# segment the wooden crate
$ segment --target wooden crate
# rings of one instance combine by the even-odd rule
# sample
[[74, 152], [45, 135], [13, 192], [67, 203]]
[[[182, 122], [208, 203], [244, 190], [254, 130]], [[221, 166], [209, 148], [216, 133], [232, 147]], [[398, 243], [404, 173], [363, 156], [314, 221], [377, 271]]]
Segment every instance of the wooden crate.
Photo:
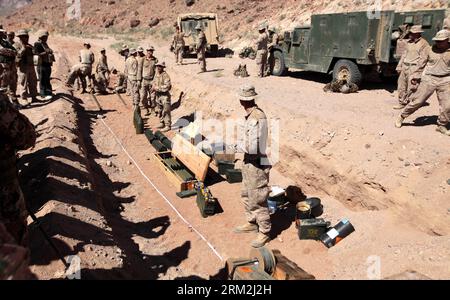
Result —
[[278, 250], [272, 250], [276, 260], [276, 267], [274, 272], [273, 277], [278, 280], [311, 280], [316, 278], [305, 271], [296, 264], [288, 259]]

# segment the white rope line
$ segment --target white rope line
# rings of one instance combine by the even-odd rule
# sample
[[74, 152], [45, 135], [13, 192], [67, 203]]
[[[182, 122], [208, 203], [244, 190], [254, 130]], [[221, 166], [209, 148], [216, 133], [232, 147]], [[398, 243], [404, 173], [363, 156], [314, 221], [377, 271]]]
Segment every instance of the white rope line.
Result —
[[146, 175], [138, 164], [134, 159], [129, 153], [116, 135], [110, 127], [106, 123], [103, 119], [100, 119], [105, 126], [110, 132], [114, 137], [116, 141], [121, 147], [124, 152], [129, 158], [137, 168], [141, 174], [159, 194], [166, 202], [175, 212], [186, 225], [191, 229], [203, 240], [219, 259], [223, 262], [224, 260], [211, 243], [195, 228], [186, 220], [170, 201], [157, 187]]

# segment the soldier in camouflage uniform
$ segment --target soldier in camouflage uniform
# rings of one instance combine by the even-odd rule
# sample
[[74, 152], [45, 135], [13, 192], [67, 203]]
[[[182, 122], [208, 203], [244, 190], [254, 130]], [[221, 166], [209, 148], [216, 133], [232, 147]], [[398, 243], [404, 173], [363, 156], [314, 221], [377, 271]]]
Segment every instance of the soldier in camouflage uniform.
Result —
[[207, 43], [206, 36], [201, 27], [199, 23], [195, 28], [197, 32], [196, 52], [197, 54], [198, 64], [199, 64], [201, 68], [201, 72], [206, 72], [206, 49]]
[[395, 124], [396, 128], [401, 128], [404, 120], [424, 105], [429, 98], [436, 92], [440, 108], [440, 114], [438, 118], [436, 130], [445, 135], [450, 136], [450, 130], [448, 127], [450, 123], [450, 36], [450, 32], [444, 29], [438, 32], [433, 39], [435, 43], [433, 47], [428, 49], [423, 65], [417, 66], [424, 69], [421, 79], [416, 77], [412, 77], [413, 80], [417, 80], [420, 84], [418, 90], [411, 98], [411, 102], [406, 106], [401, 114], [398, 118]]
[[175, 55], [176, 63], [177, 64], [182, 65], [183, 63], [183, 53], [185, 45], [185, 41], [184, 39], [185, 35], [181, 31], [179, 26], [176, 26], [176, 32], [173, 38], [172, 45], [171, 49], [172, 48]]
[[22, 99], [27, 99], [27, 97], [31, 97], [31, 102], [36, 102], [37, 90], [37, 78], [34, 63], [33, 46], [29, 44], [29, 36], [27, 30], [19, 30], [17, 34], [20, 41], [14, 44], [17, 51], [17, 55], [16, 60], [18, 68], [19, 73], [18, 75], [20, 87], [20, 94]]
[[142, 84], [140, 96], [141, 96], [143, 105], [146, 110], [146, 115], [150, 115], [152, 112], [155, 116], [159, 116], [160, 111], [155, 98], [155, 93], [151, 91], [152, 86], [152, 82], [155, 76], [156, 66], [158, 59], [153, 56], [154, 50], [152, 46], [146, 48], [147, 54], [145, 58], [143, 63], [142, 78]]
[[276, 32], [275, 28], [271, 27], [269, 30], [269, 35], [268, 54], [268, 62], [266, 68], [266, 76], [270, 76], [273, 70], [274, 65], [275, 61], [272, 49], [274, 47], [278, 44], [279, 40], [279, 36]]
[[[14, 62], [11, 66], [12, 68], [12, 77], [10, 85], [10, 89], [12, 96], [13, 94], [14, 99], [16, 99], [17, 91], [18, 74], [17, 73], [17, 66]], [[12, 32], [8, 32], [7, 37], [7, 39], [8, 43], [14, 47], [15, 41], [15, 33], [11, 31]]]
[[241, 194], [245, 210], [247, 221], [244, 225], [236, 227], [234, 233], [258, 232], [256, 239], [251, 242], [251, 246], [256, 248], [264, 246], [270, 239], [271, 223], [267, 200], [270, 190], [268, 186], [270, 167], [266, 153], [266, 145], [268, 134], [267, 118], [265, 114], [255, 103], [255, 99], [257, 95], [253, 86], [243, 86], [240, 90], [238, 97], [247, 114], [244, 126], [243, 140], [237, 147], [238, 152], [244, 153], [242, 172], [243, 180]]
[[166, 132], [171, 130], [171, 97], [170, 93], [171, 87], [171, 80], [169, 76], [165, 70], [166, 67], [165, 62], [158, 62], [156, 65], [156, 73], [153, 81], [152, 88], [152, 92], [154, 92], [156, 96], [156, 102], [158, 105], [161, 112], [160, 123], [156, 128], [162, 128], [161, 132]]
[[107, 88], [109, 84], [109, 70], [106, 53], [106, 49], [102, 48], [100, 52], [100, 57], [97, 63], [95, 73], [95, 92], [101, 94], [106, 94], [107, 92]]
[[125, 68], [123, 73], [119, 73], [125, 75], [125, 79], [123, 83], [123, 84], [119, 85], [121, 86], [126, 90], [126, 94], [129, 96], [131, 96], [131, 90], [129, 85], [128, 84], [127, 72], [126, 67], [126, 61], [130, 54], [129, 48], [125, 43], [123, 46], [122, 44], [122, 48], [119, 52], [119, 53], [123, 58], [124, 56], [125, 64]]
[[133, 104], [136, 108], [139, 104], [140, 98], [140, 82], [138, 78], [138, 73], [139, 65], [138, 67], [137, 53], [136, 49], [132, 48], [131, 50], [130, 48], [130, 54], [126, 61], [126, 66], [128, 83], [131, 89]]
[[265, 76], [267, 60], [268, 56], [268, 48], [269, 38], [263, 25], [262, 24], [259, 28], [259, 36], [256, 42], [256, 61], [258, 68], [258, 77], [263, 77]]
[[15, 60], [17, 52], [13, 46], [6, 39], [6, 32], [4, 29], [0, 29], [0, 88], [8, 90], [8, 95], [10, 99], [14, 104], [16, 108], [20, 108], [20, 105], [17, 100], [15, 93], [12, 89], [13, 84], [15, 76], [14, 71], [16, 69], [15, 64]]
[[429, 45], [427, 41], [420, 36], [423, 32], [421, 25], [416, 25], [411, 27], [409, 34], [409, 39], [407, 43], [405, 52], [402, 56], [397, 68], [397, 70], [400, 74], [398, 81], [398, 91], [399, 103], [393, 109], [402, 109], [409, 103], [412, 96], [417, 90], [418, 86], [418, 81], [413, 79], [419, 79], [423, 71], [424, 62]]
[[40, 95], [46, 100], [52, 99], [53, 91], [52, 93], [51, 76], [53, 63], [55, 62], [55, 58], [52, 50], [47, 44], [49, 33], [46, 31], [39, 31], [38, 34], [38, 41], [34, 45], [34, 54], [39, 57], [37, 69], [39, 74], [40, 84]]
[[145, 58], [144, 49], [143, 47], [139, 46], [137, 49], [137, 54], [136, 58], [138, 65], [137, 75], [137, 79], [139, 87], [139, 98], [138, 105], [140, 104], [141, 100], [141, 92], [143, 73], [143, 67]]
[[116, 86], [114, 90], [119, 93], [125, 93], [126, 91], [126, 85], [127, 77], [124, 73], [120, 72], [115, 68], [113, 67], [110, 72], [118, 78]]
[[92, 78], [92, 66], [95, 60], [94, 53], [90, 50], [91, 46], [89, 42], [84, 42], [84, 49], [80, 50], [79, 59], [80, 62], [74, 66], [72, 68], [68, 77], [66, 84], [68, 87], [72, 88], [75, 81], [78, 77], [80, 79], [82, 86], [82, 93], [86, 93], [87, 84], [86, 79], [88, 79], [90, 88], [92, 86], [91, 82]]
[[36, 135], [34, 127], [27, 118], [16, 110], [8, 100], [5, 94], [0, 91], [0, 171], [0, 220], [18, 244], [27, 246], [27, 230], [26, 221], [27, 213], [23, 196], [19, 183], [16, 162], [17, 162], [16, 151], [27, 149], [35, 145]]
[[24, 280], [35, 279], [35, 276], [31, 272], [28, 266], [29, 264], [29, 251], [28, 249], [17, 244], [14, 239], [6, 229], [3, 223], [0, 220], [0, 280]]

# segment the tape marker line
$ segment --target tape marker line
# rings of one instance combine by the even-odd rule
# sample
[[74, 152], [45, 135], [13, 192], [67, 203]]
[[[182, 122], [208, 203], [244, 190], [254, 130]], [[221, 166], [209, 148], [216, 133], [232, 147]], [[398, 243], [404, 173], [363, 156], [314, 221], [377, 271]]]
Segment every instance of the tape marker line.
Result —
[[114, 137], [116, 141], [121, 147], [124, 152], [129, 158], [137, 168], [141, 174], [159, 194], [166, 202], [175, 212], [186, 225], [191, 229], [203, 240], [219, 259], [223, 262], [224, 260], [211, 243], [195, 228], [186, 220], [170, 201], [157, 187], [146, 175], [138, 164], [134, 159], [129, 153], [116, 135], [110, 127], [106, 123], [103, 119], [100, 119], [105, 126]]

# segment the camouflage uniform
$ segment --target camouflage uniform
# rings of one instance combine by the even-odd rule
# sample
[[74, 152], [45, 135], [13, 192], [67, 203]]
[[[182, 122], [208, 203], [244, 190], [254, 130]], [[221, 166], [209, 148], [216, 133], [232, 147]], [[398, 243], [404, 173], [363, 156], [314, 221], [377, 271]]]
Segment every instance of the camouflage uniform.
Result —
[[[171, 80], [168, 74], [164, 71], [160, 74], [156, 73], [153, 81], [152, 88], [155, 92], [156, 98], [156, 102], [158, 105], [161, 112], [159, 129], [164, 127], [165, 130], [170, 130], [171, 124], [171, 97], [170, 93], [171, 87]], [[165, 67], [165, 63], [158, 63], [157, 65]]]
[[[34, 61], [33, 47], [28, 43], [24, 44], [21, 40], [14, 45], [18, 52], [16, 60], [18, 67], [19, 75], [18, 75], [20, 87], [20, 94], [22, 99], [26, 99], [29, 95], [33, 101], [37, 95], [37, 78], [35, 70]], [[18, 34], [20, 37], [21, 33]]]
[[450, 122], [450, 50], [449, 48], [444, 51], [440, 50], [434, 45], [425, 56], [424, 65], [419, 67], [425, 67], [423, 72], [422, 79], [417, 92], [411, 97], [411, 101], [404, 109], [401, 116], [404, 119], [412, 114], [425, 104], [426, 101], [436, 92], [440, 107], [440, 114], [437, 122], [439, 126], [446, 127]]
[[35, 278], [28, 267], [29, 263], [29, 253], [28, 249], [18, 245], [14, 240], [14, 239], [6, 229], [4, 225], [0, 221], [0, 280], [27, 280]]
[[7, 97], [0, 92], [0, 168], [2, 171], [0, 175], [0, 221], [4, 224], [8, 231], [20, 245], [26, 245], [27, 241], [27, 232], [26, 221], [27, 213], [23, 196], [18, 179], [18, 174], [16, 166], [16, 151], [26, 149], [34, 146], [36, 138], [34, 127], [25, 116], [21, 114], [7, 101]]
[[274, 65], [275, 61], [273, 53], [275, 52], [271, 51], [271, 49], [278, 44], [279, 39], [279, 35], [275, 32], [275, 29], [271, 29], [271, 33], [269, 37], [269, 42], [268, 47], [269, 51], [268, 56], [268, 62], [266, 68], [266, 75], [269, 76], [270, 76], [273, 70]]
[[[11, 72], [11, 80], [9, 88], [10, 88], [11, 94], [13, 96], [13, 100], [15, 101], [17, 93], [17, 85], [18, 81], [17, 66], [15, 62], [11, 64], [12, 71]], [[9, 44], [15, 48], [14, 45], [15, 44], [14, 39], [15, 35], [14, 32], [9, 32], [8, 34], [8, 38], [7, 40]]]
[[97, 92], [105, 93], [108, 86], [109, 78], [109, 69], [107, 59], [107, 57], [103, 51], [102, 50], [100, 57], [96, 66], [96, 73], [95, 77], [96, 85], [96, 92], [99, 91]]
[[201, 68], [201, 72], [206, 72], [206, 50], [207, 42], [205, 33], [201, 30], [197, 30], [199, 31], [197, 38], [196, 48], [198, 63], [199, 64]]
[[412, 95], [418, 89], [418, 84], [414, 85], [411, 83], [411, 79], [415, 78], [420, 79], [423, 69], [424, 63], [429, 47], [428, 43], [425, 39], [421, 38], [416, 41], [408, 41], [405, 52], [402, 56], [397, 68], [400, 73], [398, 81], [398, 89], [399, 105], [407, 105], [409, 102]]
[[136, 105], [139, 105], [141, 100], [141, 93], [140, 95], [142, 85], [143, 73], [143, 69], [145, 57], [143, 54], [144, 49], [143, 51], [142, 47], [139, 47], [140, 49], [136, 58], [138, 66], [137, 73], [137, 79], [139, 90], [139, 97], [137, 103], [133, 103]]
[[47, 43], [40, 39], [49, 34], [45, 31], [34, 45], [34, 54], [39, 56], [38, 64], [37, 68], [39, 76], [40, 82], [40, 93], [42, 97], [48, 96], [52, 96], [52, 88], [51, 81], [52, 66], [54, 61], [55, 61], [52, 49], [51, 50]]
[[[138, 62], [135, 56], [131, 55], [127, 58], [126, 63], [127, 77], [129, 86], [131, 89], [133, 103], [135, 106], [139, 105], [140, 98], [139, 91], [140, 93], [140, 88], [138, 78]], [[135, 49], [132, 49], [133, 53], [135, 53]]]
[[[126, 93], [129, 97], [131, 94], [130, 86], [128, 84], [128, 80], [127, 75], [128, 73], [126, 67], [126, 61], [129, 56], [129, 50], [127, 45], [123, 45], [121, 51], [119, 51], [119, 54], [124, 57], [125, 63], [125, 68], [123, 73], [119, 73], [119, 74], [123, 74], [125, 77], [124, 82], [118, 85], [122, 87], [126, 90]], [[120, 80], [120, 77], [119, 78]]]
[[81, 49], [79, 57], [80, 63], [73, 66], [69, 75], [67, 82], [68, 86], [72, 86], [77, 78], [79, 78], [81, 82], [83, 91], [85, 92], [87, 87], [86, 78], [88, 78], [89, 82], [89, 86], [91, 85], [92, 71], [92, 64], [94, 63], [95, 59], [94, 53], [88, 49]]
[[151, 58], [145, 57], [143, 64], [141, 94], [140, 94], [144, 108], [148, 109], [150, 108], [157, 116], [160, 113], [159, 108], [156, 102], [155, 95], [151, 90], [152, 86], [152, 82], [155, 76], [155, 70], [158, 59], [152, 56]]
[[6, 40], [0, 38], [0, 88], [8, 89], [8, 93], [11, 100], [15, 102], [16, 98], [14, 87], [14, 82], [15, 80], [17, 85], [17, 77], [15, 62], [15, 58], [17, 53], [14, 47]]
[[265, 74], [267, 61], [268, 51], [268, 45], [269, 39], [267, 34], [265, 31], [261, 33], [260, 34], [256, 42], [256, 62], [258, 66], [258, 76], [262, 78]]
[[183, 53], [185, 45], [184, 34], [185, 33], [180, 32], [176, 32], [173, 38], [173, 40], [172, 45], [175, 56], [176, 62], [178, 64], [182, 64], [183, 62]]

